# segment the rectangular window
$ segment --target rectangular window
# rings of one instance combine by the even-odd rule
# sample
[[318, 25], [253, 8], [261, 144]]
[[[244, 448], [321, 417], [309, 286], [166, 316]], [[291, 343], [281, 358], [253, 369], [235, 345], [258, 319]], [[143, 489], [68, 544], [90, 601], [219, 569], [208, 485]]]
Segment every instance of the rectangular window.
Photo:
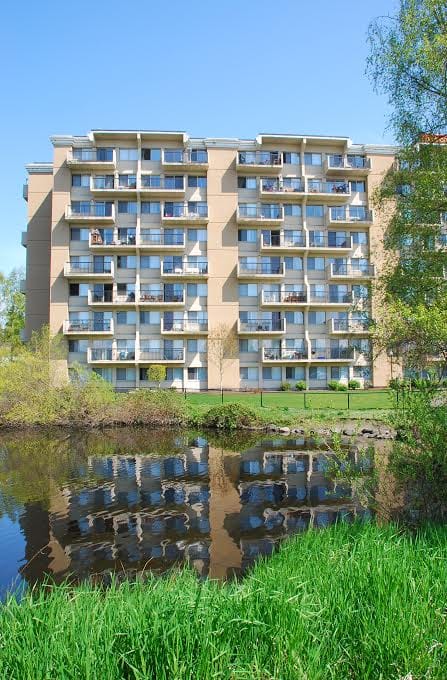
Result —
[[323, 367], [318, 367], [314, 366], [309, 368], [309, 379], [315, 381], [326, 381], [327, 379], [327, 374], [326, 367], [322, 366]]
[[99, 367], [93, 367], [93, 372], [107, 382], [111, 383], [112, 381], [112, 370], [111, 368]]
[[144, 214], [160, 214], [160, 202], [158, 201], [142, 201], [141, 204], [141, 213]]
[[166, 370], [166, 380], [169, 381], [183, 381], [183, 369], [179, 367], [167, 367]]
[[161, 161], [161, 149], [159, 148], [143, 148], [141, 154], [142, 156], [142, 160], [149, 161], [157, 162]]
[[89, 230], [85, 228], [71, 228], [70, 231], [70, 240], [75, 241], [88, 241], [89, 239]]
[[305, 380], [305, 371], [304, 367], [286, 367], [286, 380], [293, 380], [297, 381], [300, 380]]
[[119, 255], [118, 257], [117, 255], [117, 268], [120, 269], [136, 269], [136, 257], [134, 256], [123, 256]]
[[301, 217], [302, 215], [302, 210], [301, 205], [295, 204], [284, 204], [284, 216]]
[[259, 339], [239, 339], [239, 349], [240, 353], [257, 353], [259, 350]]
[[241, 242], [247, 242], [256, 243], [257, 241], [258, 233], [257, 235], [257, 230], [253, 229], [254, 230], [246, 229], [239, 229], [238, 232], [238, 241]]
[[135, 368], [128, 368], [121, 367], [116, 369], [116, 378], [117, 382], [126, 381], [131, 382], [135, 381], [136, 377], [136, 372]]
[[258, 288], [257, 284], [239, 284], [239, 297], [257, 297], [258, 293]]
[[207, 344], [205, 339], [187, 339], [187, 351], [191, 353], [206, 353], [207, 349]]
[[156, 255], [152, 255], [150, 256], [140, 256], [140, 269], [160, 269], [160, 256]]
[[257, 187], [257, 180], [255, 177], [251, 177], [239, 176], [238, 179], [238, 188], [241, 189], [248, 189], [255, 190]]
[[364, 193], [366, 190], [366, 184], [364, 180], [351, 180], [350, 183], [351, 188], [351, 192], [359, 192]]
[[68, 351], [74, 353], [86, 353], [88, 346], [88, 339], [69, 339], [68, 347]]
[[85, 283], [70, 283], [69, 288], [69, 295], [75, 297], [88, 297], [89, 284]]
[[281, 367], [263, 367], [262, 372], [263, 381], [264, 380], [281, 380], [282, 374], [282, 372]]
[[122, 188], [136, 188], [136, 175], [134, 174], [120, 174], [119, 177], [119, 187]]
[[326, 323], [326, 312], [320, 311], [309, 311], [308, 315], [308, 319], [309, 325], [316, 326], [325, 325]]
[[353, 244], [358, 245], [367, 245], [368, 243], [368, 236], [367, 232], [351, 232], [352, 242]]
[[284, 258], [285, 264], [285, 270], [301, 271], [303, 268], [303, 259], [300, 257], [293, 257], [287, 256]]
[[118, 325], [136, 325], [136, 312], [132, 311], [119, 311], [116, 315], [116, 320]]
[[72, 187], [77, 187], [90, 188], [90, 175], [86, 174], [73, 174], [72, 177]]
[[203, 381], [207, 380], [207, 369], [204, 367], [188, 367], [187, 371], [188, 379], [189, 380], [196, 380]]
[[369, 366], [354, 366], [353, 369], [353, 377], [356, 378], [362, 378], [366, 380], [370, 380], [371, 376], [371, 370]]
[[119, 160], [130, 161], [137, 161], [138, 159], [138, 151], [137, 149], [127, 148], [120, 148], [119, 151]]
[[207, 230], [205, 229], [188, 229], [187, 232], [187, 238], [189, 242], [206, 242], [207, 240]]
[[118, 201], [118, 213], [121, 214], [137, 214], [138, 208], [138, 203], [135, 201]]
[[284, 314], [287, 324], [297, 325], [301, 325], [304, 324], [304, 316], [303, 312], [286, 311]]
[[306, 216], [312, 218], [322, 218], [324, 215], [324, 206], [320, 205], [307, 205], [306, 208]]
[[340, 366], [330, 367], [330, 374], [331, 380], [343, 381], [347, 381], [349, 378], [349, 369], [346, 365], [346, 367]]
[[309, 257], [308, 260], [308, 270], [311, 271], [324, 271], [325, 267], [325, 259], [320, 257]]
[[304, 157], [304, 161], [306, 166], [321, 166], [322, 164], [322, 154], [320, 153], [305, 152]]
[[207, 177], [205, 176], [193, 176], [189, 175], [188, 178], [188, 187], [191, 188], [206, 188], [207, 186]]
[[256, 367], [240, 367], [240, 380], [244, 380], [257, 381], [258, 379], [258, 368]]
[[144, 311], [140, 311], [140, 324], [145, 325], [160, 325], [160, 311], [150, 311], [146, 310]]
[[295, 165], [300, 164], [300, 153], [296, 152], [283, 152], [283, 163], [286, 164], [293, 164]]
[[207, 297], [207, 284], [203, 284], [187, 283], [187, 295], [191, 297]]

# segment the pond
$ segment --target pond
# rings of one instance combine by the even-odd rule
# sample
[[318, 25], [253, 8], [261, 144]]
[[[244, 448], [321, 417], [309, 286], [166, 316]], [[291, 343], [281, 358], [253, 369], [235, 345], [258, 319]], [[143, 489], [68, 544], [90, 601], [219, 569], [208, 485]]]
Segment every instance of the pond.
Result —
[[[223, 579], [241, 575], [260, 555], [270, 555], [282, 539], [315, 526], [323, 528], [335, 522], [370, 518], [371, 511], [361, 506], [348, 486], [336, 485], [327, 476], [328, 459], [332, 454], [325, 443], [303, 438], [260, 437], [252, 434], [222, 436], [199, 433], [127, 428], [93, 433], [70, 432], [8, 433], [0, 434], [0, 599], [6, 592], [39, 582], [48, 575], [57, 582], [69, 577], [76, 582], [88, 576], [104, 580], [113, 572], [128, 577], [151, 571], [160, 574], [178, 564], [188, 562], [200, 576]], [[348, 456], [356, 457], [355, 446], [347, 450]]]

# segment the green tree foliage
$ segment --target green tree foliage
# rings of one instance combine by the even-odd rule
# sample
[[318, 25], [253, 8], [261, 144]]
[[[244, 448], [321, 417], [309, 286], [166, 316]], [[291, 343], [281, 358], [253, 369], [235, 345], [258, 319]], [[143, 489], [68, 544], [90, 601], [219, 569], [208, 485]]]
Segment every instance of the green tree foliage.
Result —
[[160, 388], [161, 382], [166, 379], [166, 366], [154, 364], [149, 367], [147, 371], [148, 381], [154, 382], [158, 384], [158, 388]]
[[14, 354], [16, 350], [22, 343], [20, 335], [21, 331], [24, 327], [25, 317], [25, 297], [20, 291], [20, 280], [24, 278], [23, 270], [15, 269], [6, 277], [0, 274], [0, 343], [4, 346], [8, 347], [11, 354]]

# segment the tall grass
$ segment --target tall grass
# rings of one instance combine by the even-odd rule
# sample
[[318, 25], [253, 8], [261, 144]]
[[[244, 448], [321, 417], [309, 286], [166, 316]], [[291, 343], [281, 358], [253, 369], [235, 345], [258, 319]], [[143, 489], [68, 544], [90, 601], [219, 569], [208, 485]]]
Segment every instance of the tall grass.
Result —
[[20, 604], [11, 598], [0, 611], [0, 677], [8, 680], [137, 678], [208, 680], [212, 678], [243, 679], [319, 680], [425, 678], [446, 680], [447, 672], [447, 528], [427, 527], [410, 536], [393, 527], [339, 525], [325, 531], [307, 533], [287, 542], [269, 561], [260, 562], [242, 582], [222, 585], [209, 581], [200, 583], [190, 571], [142, 583], [128, 583], [105, 590], [86, 585], [73, 589], [67, 585], [55, 587], [48, 592], [32, 591]]

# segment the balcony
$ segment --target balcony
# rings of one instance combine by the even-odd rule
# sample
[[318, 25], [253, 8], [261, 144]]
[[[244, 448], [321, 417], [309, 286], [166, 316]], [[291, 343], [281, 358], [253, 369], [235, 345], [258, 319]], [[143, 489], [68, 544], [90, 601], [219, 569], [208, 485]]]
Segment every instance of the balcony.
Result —
[[26, 283], [26, 279], [20, 279], [19, 284], [19, 292], [23, 294], [26, 294], [27, 288]]
[[261, 178], [260, 187], [260, 194], [261, 198], [278, 198], [285, 197], [289, 199], [295, 198], [302, 199], [305, 191], [305, 182], [299, 178], [285, 178], [281, 179], [271, 178]]
[[68, 151], [67, 156], [67, 165], [70, 167], [82, 170], [83, 169], [100, 170], [114, 170], [115, 166], [115, 150], [111, 148], [80, 148], [78, 149], [73, 149]]
[[306, 179], [306, 194], [309, 202], [314, 199], [318, 201], [325, 200], [325, 202], [331, 201], [333, 200], [339, 203], [341, 201], [349, 199], [351, 195], [351, 192], [349, 182], [342, 180], [324, 181], [312, 179]]
[[64, 277], [78, 279], [82, 278], [91, 279], [112, 280], [114, 277], [114, 262], [95, 263], [88, 261], [81, 261], [79, 262], [69, 262], [64, 265]]
[[22, 187], [22, 196], [25, 201], [28, 201], [28, 195], [29, 187], [28, 182], [25, 182]]
[[196, 262], [185, 262], [178, 264], [162, 261], [161, 268], [161, 276], [171, 279], [202, 279], [208, 277], [208, 264], [207, 260], [200, 260]]
[[136, 361], [136, 353], [135, 348], [131, 349], [98, 348], [88, 348], [87, 353], [87, 363], [92, 364], [104, 364], [117, 363], [134, 365]]
[[137, 188], [136, 175], [125, 175], [119, 178], [116, 178], [112, 175], [107, 175], [105, 176], [92, 176], [90, 180], [90, 190], [94, 195], [101, 196], [105, 196], [109, 195], [113, 197], [115, 194], [124, 195], [135, 195]]
[[131, 308], [135, 307], [136, 301], [135, 292], [130, 292], [126, 294], [118, 294], [111, 291], [107, 291], [102, 293], [96, 293], [90, 290], [88, 293], [88, 305], [95, 307], [108, 307]]
[[138, 356], [138, 363], [151, 363], [174, 364], [180, 365], [185, 363], [185, 348], [177, 349], [152, 349], [148, 347], [146, 348], [143, 346], [140, 350]]
[[96, 203], [92, 202], [87, 204], [83, 204], [79, 206], [69, 205], [66, 208], [65, 215], [65, 219], [70, 222], [81, 223], [86, 223], [90, 222], [97, 223], [113, 223], [115, 219], [115, 206], [111, 203]]
[[338, 280], [356, 280], [360, 279], [365, 280], [369, 280], [375, 278], [375, 266], [373, 265], [354, 266], [351, 264], [338, 265], [334, 263], [331, 263], [328, 268], [329, 279]]
[[348, 172], [353, 175], [367, 175], [371, 169], [371, 161], [368, 157], [352, 154], [327, 154], [325, 160], [325, 171], [329, 174], [337, 175]]
[[187, 169], [191, 170], [206, 171], [208, 168], [208, 154], [207, 150], [198, 149], [194, 150], [178, 150], [164, 149], [162, 153], [162, 165], [165, 169], [174, 171], [179, 170], [181, 171]]
[[237, 155], [236, 166], [237, 170], [246, 174], [250, 172], [259, 173], [259, 172], [273, 174], [278, 174], [282, 169], [283, 165], [282, 154], [278, 151], [239, 151]]
[[330, 207], [327, 214], [328, 221], [328, 225], [349, 225], [353, 224], [361, 226], [369, 226], [373, 221], [373, 213], [364, 206], [351, 206], [349, 207]]
[[251, 335], [274, 336], [281, 335], [286, 332], [286, 321], [284, 318], [279, 320], [267, 319], [261, 318], [253, 318], [248, 321], [244, 321], [238, 320], [238, 335]]
[[150, 196], [162, 197], [183, 198], [185, 193], [185, 177], [163, 177], [156, 175], [145, 175], [143, 174], [139, 183], [139, 191]]
[[237, 211], [237, 220], [238, 224], [259, 226], [273, 225], [271, 226], [278, 226], [282, 224], [284, 220], [284, 211], [282, 205], [262, 205], [258, 206], [239, 204]]
[[328, 319], [328, 330], [330, 334], [368, 334], [370, 331], [370, 321], [365, 320], [343, 319]]
[[264, 347], [262, 351], [262, 362], [265, 363], [284, 364], [305, 363], [309, 361], [308, 351], [304, 347], [296, 348], [266, 348]]
[[98, 230], [93, 230], [89, 235], [89, 248], [98, 252], [116, 250], [121, 252], [128, 251], [134, 251], [136, 247], [136, 233], [131, 233], [126, 235], [122, 235], [117, 231], [115, 231], [111, 234], [106, 234], [102, 235]]
[[328, 253], [332, 252], [341, 253], [345, 252], [348, 253], [352, 248], [352, 240], [351, 236], [340, 236], [325, 234], [313, 234], [311, 231], [309, 241], [309, 252]]
[[237, 268], [237, 277], [240, 279], [276, 280], [281, 279], [285, 276], [285, 263], [281, 262], [278, 264], [273, 264], [260, 262], [252, 263], [241, 263], [239, 260]]
[[185, 305], [185, 294], [184, 290], [178, 293], [176, 293], [169, 291], [165, 291], [163, 287], [155, 289], [141, 285], [138, 300], [139, 305], [145, 307], [179, 308]]
[[113, 336], [114, 332], [114, 323], [112, 319], [108, 320], [96, 321], [92, 319], [85, 320], [83, 319], [77, 319], [73, 320], [65, 320], [63, 323], [63, 335], [90, 336]]
[[182, 224], [186, 222], [192, 222], [195, 224], [208, 224], [208, 205], [193, 207], [187, 205], [177, 204], [178, 205], [170, 206], [164, 205], [162, 213], [162, 223], [173, 224]]
[[311, 293], [309, 303], [310, 307], [343, 307], [348, 308], [353, 305], [354, 302], [352, 290], [351, 292], [335, 294], [337, 293]]
[[330, 347], [332, 348], [315, 349], [311, 347], [311, 353], [310, 360], [313, 362], [334, 362], [349, 363], [355, 360], [355, 349], [352, 347]]
[[22, 231], [21, 234], [21, 245], [26, 248], [27, 246], [27, 231]]
[[164, 232], [152, 233], [149, 231], [141, 231], [138, 245], [142, 250], [155, 251], [161, 251], [165, 250], [170, 251], [180, 251], [185, 249], [185, 233], [178, 234], [162, 233]]
[[175, 320], [168, 322], [161, 318], [161, 335], [190, 335], [194, 336], [199, 335], [208, 335], [208, 322], [206, 321]]
[[294, 237], [285, 236], [284, 234], [279, 235], [275, 234], [269, 236], [265, 234], [261, 234], [261, 243], [260, 248], [261, 252], [281, 252], [285, 251], [290, 252], [302, 252], [306, 250], [306, 241], [305, 234], [300, 234]]
[[266, 307], [287, 307], [293, 309], [300, 306], [304, 306], [308, 304], [307, 299], [307, 294], [305, 290], [293, 292], [283, 292], [264, 290], [261, 293], [261, 306]]

